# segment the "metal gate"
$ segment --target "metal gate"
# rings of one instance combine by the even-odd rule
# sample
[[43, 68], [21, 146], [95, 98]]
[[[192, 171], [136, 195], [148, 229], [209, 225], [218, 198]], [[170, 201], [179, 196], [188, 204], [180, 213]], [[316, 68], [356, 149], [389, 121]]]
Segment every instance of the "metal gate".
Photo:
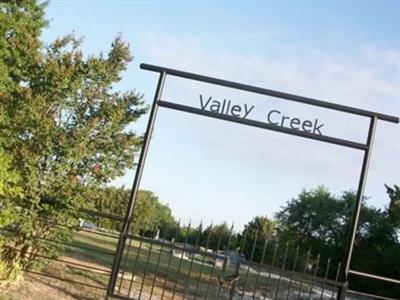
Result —
[[[128, 235], [128, 244], [123, 257], [120, 272], [117, 278], [113, 296], [122, 299], [230, 299], [336, 299], [339, 289], [344, 285], [338, 281], [340, 265], [335, 265], [329, 258], [323, 261], [317, 253], [316, 260], [312, 258], [310, 250], [305, 252], [298, 248], [293, 248], [286, 244], [282, 244], [272, 239], [267, 239], [260, 241], [256, 238], [242, 240], [239, 250], [233, 248], [229, 237], [220, 235], [212, 246], [210, 242], [210, 229], [202, 247], [199, 242], [203, 230], [201, 226], [195, 230], [197, 234], [193, 245], [188, 243], [188, 235], [178, 238], [178, 232], [190, 232], [190, 225], [186, 228], [175, 228], [171, 234], [166, 230], [162, 238], [156, 239]], [[251, 247], [251, 255], [247, 260], [242, 252], [245, 247]], [[262, 255], [255, 260], [255, 248], [262, 245]], [[169, 241], [167, 237], [172, 235], [174, 242]]]
[[[399, 123], [399, 118], [374, 112], [243, 84], [181, 71], [147, 64], [141, 64], [142, 69], [159, 73], [159, 79], [147, 126], [143, 144], [123, 225], [115, 255], [107, 292], [107, 296], [123, 299], [307, 299], [344, 299], [347, 292], [349, 274], [357, 274], [355, 270], [350, 270], [352, 253], [375, 132], [378, 120]], [[281, 245], [275, 241], [265, 241], [261, 261], [254, 261], [253, 257], [240, 259], [240, 251], [231, 250], [229, 240], [224, 242], [221, 237], [216, 247], [209, 249], [207, 240], [205, 247], [201, 247], [197, 242], [193, 245], [187, 243], [187, 237], [178, 237], [179, 228], [172, 229], [176, 236], [172, 241], [165, 238], [153, 239], [130, 235], [130, 228], [137, 194], [157, 113], [159, 107], [161, 107], [288, 134], [363, 151], [363, 157], [355, 205], [342, 264], [328, 260], [322, 261], [318, 255], [311, 256], [308, 250], [293, 248], [289, 245]], [[369, 127], [367, 141], [363, 143], [321, 135], [218, 113], [167, 101], [161, 98], [166, 76], [173, 76], [273, 97], [365, 117], [369, 119]], [[254, 244], [252, 254], [257, 245], [257, 241], [247, 241]], [[319, 271], [324, 263], [325, 275]], [[400, 282], [394, 279], [382, 279]]]

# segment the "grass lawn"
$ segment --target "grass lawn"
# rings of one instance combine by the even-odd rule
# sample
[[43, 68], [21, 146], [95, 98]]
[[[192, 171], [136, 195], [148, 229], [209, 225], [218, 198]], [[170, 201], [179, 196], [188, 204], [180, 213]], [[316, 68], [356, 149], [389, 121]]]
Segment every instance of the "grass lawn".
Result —
[[[123, 259], [121, 267], [124, 272], [124, 280], [118, 279], [117, 286], [123, 295], [134, 295], [139, 296], [141, 289], [143, 294], [150, 294], [161, 295], [164, 288], [177, 291], [173, 298], [178, 299], [185, 294], [185, 298], [190, 298], [197, 294], [201, 298], [208, 295], [211, 300], [217, 296], [219, 288], [218, 275], [229, 275], [235, 273], [235, 266], [228, 266], [223, 274], [221, 268], [213, 267], [213, 262], [211, 258], [200, 255], [183, 259], [180, 255], [174, 256], [166, 248], [162, 249], [159, 245], [152, 245], [146, 241], [132, 240], [128, 257], [124, 252], [125, 264]], [[257, 294], [264, 295], [265, 293], [272, 298], [276, 295], [286, 294], [289, 283], [288, 277], [281, 280], [281, 273], [269, 273], [264, 269], [242, 267], [239, 272], [240, 278], [237, 286], [241, 288], [237, 292], [240, 296], [244, 289], [246, 294], [253, 296], [257, 284]], [[87, 232], [78, 232], [74, 238], [74, 245], [84, 247], [84, 250], [74, 249], [74, 255], [78, 252], [85, 257], [110, 269], [113, 262], [113, 255], [118, 239]], [[298, 276], [294, 276], [295, 281], [290, 284], [294, 292], [300, 291], [308, 295], [310, 288], [311, 281], [301, 281]], [[225, 287], [221, 289], [221, 298], [226, 298], [229, 290]], [[166, 293], [164, 296], [169, 299]]]
[[[122, 293], [128, 294], [131, 283], [131, 279], [134, 278], [131, 288], [131, 291], [146, 293], [161, 294], [164, 287], [173, 289], [176, 288], [183, 295], [185, 289], [190, 291], [186, 296], [196, 291], [200, 294], [206, 294], [208, 289], [209, 294], [217, 292], [218, 286], [217, 281], [218, 275], [222, 274], [220, 269], [213, 267], [210, 263], [210, 258], [201, 255], [197, 255], [192, 258], [181, 259], [180, 253], [175, 256], [167, 248], [161, 249], [160, 245], [152, 245], [147, 242], [141, 242], [137, 240], [132, 240], [128, 257], [125, 252], [123, 257], [126, 258], [126, 263], [122, 262], [122, 267], [124, 271], [124, 281], [118, 280], [117, 286], [121, 286]], [[110, 269], [112, 265], [114, 256], [109, 254], [114, 252], [116, 247], [117, 239], [88, 232], [80, 232], [75, 234], [73, 244], [85, 249], [71, 248], [65, 253], [68, 255], [75, 255], [78, 253], [84, 256], [90, 260]], [[179, 299], [177, 293], [174, 299]]]

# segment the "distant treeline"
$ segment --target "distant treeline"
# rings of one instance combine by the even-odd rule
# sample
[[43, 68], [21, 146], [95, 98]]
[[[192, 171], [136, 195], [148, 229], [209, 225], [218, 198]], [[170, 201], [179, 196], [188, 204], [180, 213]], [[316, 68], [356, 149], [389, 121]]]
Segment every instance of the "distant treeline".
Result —
[[[135, 203], [134, 215], [130, 229], [131, 234], [138, 234], [144, 236], [154, 236], [158, 229], [170, 226], [176, 226], [176, 222], [168, 205], [162, 203], [156, 195], [150, 191], [141, 190], [138, 193]], [[124, 188], [108, 187], [103, 188], [92, 188], [87, 194], [88, 205], [96, 211], [122, 217], [125, 216], [130, 195], [130, 191]], [[123, 223], [121, 222], [102, 217], [88, 217], [88, 220], [92, 221], [100, 228], [117, 231], [121, 230]]]

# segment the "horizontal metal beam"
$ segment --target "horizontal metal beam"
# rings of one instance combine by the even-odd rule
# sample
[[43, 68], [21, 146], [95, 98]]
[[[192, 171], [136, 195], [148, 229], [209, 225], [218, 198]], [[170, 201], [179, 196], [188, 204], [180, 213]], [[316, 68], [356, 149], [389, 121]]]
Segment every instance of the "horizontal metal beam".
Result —
[[351, 270], [349, 270], [349, 273], [355, 275], [368, 278], [375, 279], [383, 281], [400, 285], [400, 281], [399, 279], [395, 279], [382, 276], [375, 275], [367, 273]]
[[192, 248], [189, 248], [160, 240], [157, 240], [139, 236], [128, 234], [127, 237], [135, 240], [144, 242], [159, 246], [163, 246], [165, 248], [169, 248], [171, 249], [194, 254], [199, 254], [203, 256], [205, 256], [216, 259], [220, 259], [225, 261], [227, 258], [227, 256], [216, 253], [204, 251]]
[[335, 110], [366, 117], [376, 117], [381, 120], [395, 123], [399, 123], [400, 121], [399, 117], [384, 114], [352, 107], [315, 99], [282, 92], [249, 85], [225, 80], [216, 78], [173, 69], [147, 64], [142, 63], [139, 68], [160, 73], [164, 72], [168, 75], [185, 78], [208, 83], [227, 87], [246, 91], [269, 96], [288, 100], [301, 103], [325, 108]]
[[281, 274], [289, 277], [290, 276], [297, 275], [297, 277], [301, 277], [303, 280], [306, 279], [313, 280], [316, 282], [323, 284], [323, 283], [336, 287], [340, 287], [344, 285], [344, 283], [339, 281], [327, 278], [317, 277], [315, 275], [311, 274], [306, 274], [288, 269], [284, 269], [280, 267], [257, 262], [247, 261], [243, 262], [240, 262], [240, 265], [253, 267], [254, 268], [264, 269], [269, 273], [283, 273]]
[[[387, 300], [400, 300], [398, 299], [383, 296], [379, 296], [379, 295], [362, 292], [357, 291], [348, 289], [350, 290], [347, 291], [348, 294], [352, 294], [358, 296], [363, 296], [368, 298], [366, 299], [370, 299]], [[360, 299], [364, 299], [366, 298], [362, 298]]]
[[342, 146], [363, 150], [365, 151], [368, 147], [364, 144], [322, 135], [318, 135], [302, 131], [278, 126], [253, 120], [242, 119], [237, 117], [221, 114], [216, 113], [192, 107], [170, 102], [160, 100], [158, 104], [160, 107], [164, 107], [176, 110], [195, 114], [213, 118], [232, 122], [250, 126], [274, 131], [307, 138], [315, 140], [329, 143]]
[[[38, 257], [49, 260], [51, 260], [71, 265], [75, 266], [73, 267], [78, 267], [85, 270], [90, 272], [97, 273], [102, 272], [107, 274], [111, 274], [111, 270], [109, 269], [95, 267], [90, 265], [86, 265], [72, 261], [67, 260], [65, 259], [61, 259], [57, 257], [52, 257], [35, 253], [34, 252], [33, 256]], [[11, 249], [17, 252], [21, 252], [21, 250], [13, 247], [8, 248]], [[27, 252], [26, 255], [32, 255], [32, 252]]]
[[96, 211], [82, 208], [79, 211], [82, 213], [88, 214], [92, 216], [96, 216], [105, 218], [117, 221], [123, 222], [124, 220], [125, 219], [121, 216], [113, 214]]

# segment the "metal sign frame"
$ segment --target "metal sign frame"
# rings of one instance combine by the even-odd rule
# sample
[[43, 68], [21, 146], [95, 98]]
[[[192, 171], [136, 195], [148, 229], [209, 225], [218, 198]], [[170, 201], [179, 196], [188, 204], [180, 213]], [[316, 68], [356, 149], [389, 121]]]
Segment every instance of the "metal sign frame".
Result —
[[[339, 280], [345, 284], [338, 292], [338, 299], [344, 299], [347, 291], [348, 279], [355, 238], [358, 224], [373, 144], [378, 120], [396, 123], [400, 122], [398, 117], [314, 99], [230, 81], [148, 64], [141, 64], [139, 68], [159, 73], [159, 78], [153, 102], [151, 108], [143, 143], [127, 208], [115, 255], [107, 291], [107, 295], [111, 297], [118, 297], [114, 292], [124, 250], [134, 209], [136, 199], [155, 122], [158, 108], [163, 107], [175, 110], [260, 128], [302, 137], [310, 139], [360, 150], [364, 153], [358, 185], [355, 205], [346, 244], [344, 259], [344, 266], [340, 272]], [[162, 100], [162, 93], [167, 75], [240, 90], [319, 107], [343, 112], [359, 116], [366, 117], [370, 119], [366, 144], [328, 136], [318, 135], [312, 133], [274, 125], [252, 120], [243, 119], [232, 116], [215, 113], [197, 108]]]

